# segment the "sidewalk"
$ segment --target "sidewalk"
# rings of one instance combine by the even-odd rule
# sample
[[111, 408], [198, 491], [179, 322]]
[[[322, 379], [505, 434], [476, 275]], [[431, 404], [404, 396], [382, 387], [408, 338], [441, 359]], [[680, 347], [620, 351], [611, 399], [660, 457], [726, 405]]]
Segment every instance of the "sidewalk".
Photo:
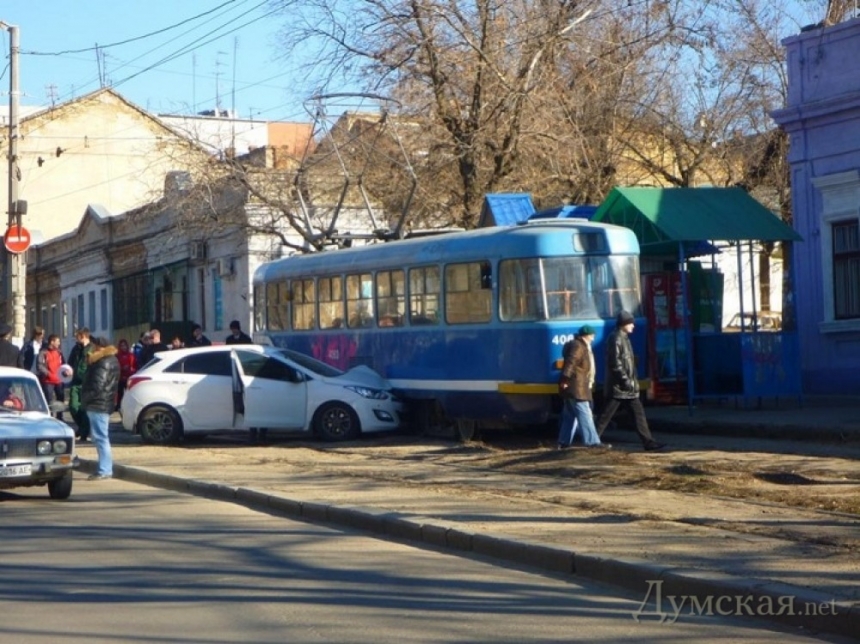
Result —
[[[653, 601], [659, 588], [663, 604], [644, 609], [643, 617], [671, 619], [674, 612], [666, 597], [686, 598], [681, 619], [697, 606], [757, 617], [810, 631], [856, 637], [860, 630], [860, 566], [855, 549], [832, 547], [840, 538], [857, 539], [860, 521], [854, 516], [710, 497], [704, 505], [698, 496], [674, 491], [610, 487], [545, 476], [510, 476], [485, 469], [441, 468], [429, 461], [452, 446], [437, 442], [416, 455], [393, 482], [385, 482], [384, 463], [358, 459], [349, 469], [326, 467], [324, 451], [319, 463], [291, 462], [276, 448], [154, 449], [128, 443], [133, 437], [117, 428], [115, 476], [126, 480], [243, 505], [284, 516], [367, 531], [381, 536], [591, 579], [619, 587], [635, 598]], [[730, 436], [756, 436], [749, 443], [788, 432], [807, 439], [815, 432], [841, 444], [849, 466], [860, 468], [860, 406], [851, 401], [806, 400], [803, 405], [741, 409], [729, 404], [696, 407], [647, 408], [655, 432], [676, 431], [669, 443], [697, 450], [697, 434], [716, 432]], [[94, 470], [95, 450], [81, 446], [82, 471]], [[808, 537], [802, 541], [779, 538], [780, 526]], [[546, 454], [547, 458], [581, 458], [573, 451]], [[683, 519], [666, 520], [666, 508], [682, 512]], [[730, 527], [741, 522], [750, 530], [736, 531]], [[645, 457], [659, 467], [660, 454]], [[852, 468], [850, 484], [860, 486]]]
[[743, 398], [715, 400], [699, 400], [691, 407], [687, 405], [669, 406], [647, 406], [646, 411], [651, 425], [657, 430], [676, 432], [698, 432], [726, 436], [751, 436], [765, 438], [804, 440], [860, 441], [860, 396], [808, 396], [799, 401], [796, 397], [780, 399], [767, 398], [761, 400], [749, 398], [745, 408]]

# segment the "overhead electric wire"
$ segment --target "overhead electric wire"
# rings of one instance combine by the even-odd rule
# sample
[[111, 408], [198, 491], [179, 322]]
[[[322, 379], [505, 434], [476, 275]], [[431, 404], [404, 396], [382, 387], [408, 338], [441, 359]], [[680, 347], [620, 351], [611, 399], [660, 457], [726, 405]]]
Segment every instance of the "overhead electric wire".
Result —
[[[40, 56], [60, 56], [69, 54], [88, 53], [97, 50], [101, 50], [127, 44], [165, 33], [176, 28], [210, 14], [215, 12], [229, 4], [236, 2], [236, 0], [228, 0], [220, 5], [209, 10], [176, 23], [152, 32], [113, 43], [85, 48], [54, 52], [22, 51], [21, 54]], [[249, 0], [242, 0], [241, 4]]]

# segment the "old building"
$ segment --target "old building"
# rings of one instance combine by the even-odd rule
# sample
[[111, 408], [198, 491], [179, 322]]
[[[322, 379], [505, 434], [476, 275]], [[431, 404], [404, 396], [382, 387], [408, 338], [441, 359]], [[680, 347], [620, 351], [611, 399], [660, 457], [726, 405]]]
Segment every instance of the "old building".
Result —
[[806, 241], [795, 249], [795, 308], [798, 331], [801, 335], [803, 386], [806, 393], [857, 394], [860, 377], [857, 367], [860, 362], [860, 81], [855, 62], [860, 56], [860, 18], [832, 26], [813, 26], [784, 41], [788, 59], [789, 87], [787, 105], [773, 114], [775, 120], [789, 134], [794, 226]]

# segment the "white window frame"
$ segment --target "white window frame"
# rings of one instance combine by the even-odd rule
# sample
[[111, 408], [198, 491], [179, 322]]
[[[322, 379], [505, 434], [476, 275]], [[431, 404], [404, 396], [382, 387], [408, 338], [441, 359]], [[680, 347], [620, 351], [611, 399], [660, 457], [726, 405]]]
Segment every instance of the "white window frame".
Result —
[[820, 246], [823, 311], [823, 319], [819, 324], [819, 330], [823, 333], [860, 332], [860, 319], [835, 320], [833, 246], [833, 225], [856, 217], [860, 223], [860, 170], [846, 172], [814, 178], [811, 183], [820, 191], [822, 199], [822, 208], [819, 223], [819, 242]]

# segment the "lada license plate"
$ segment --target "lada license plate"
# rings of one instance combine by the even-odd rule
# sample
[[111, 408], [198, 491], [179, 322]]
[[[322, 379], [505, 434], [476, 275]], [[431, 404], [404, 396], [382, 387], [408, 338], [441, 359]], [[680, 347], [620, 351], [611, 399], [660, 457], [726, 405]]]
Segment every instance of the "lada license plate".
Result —
[[0, 478], [7, 477], [29, 476], [32, 472], [32, 463], [27, 463], [25, 464], [10, 465], [4, 466], [0, 466]]

